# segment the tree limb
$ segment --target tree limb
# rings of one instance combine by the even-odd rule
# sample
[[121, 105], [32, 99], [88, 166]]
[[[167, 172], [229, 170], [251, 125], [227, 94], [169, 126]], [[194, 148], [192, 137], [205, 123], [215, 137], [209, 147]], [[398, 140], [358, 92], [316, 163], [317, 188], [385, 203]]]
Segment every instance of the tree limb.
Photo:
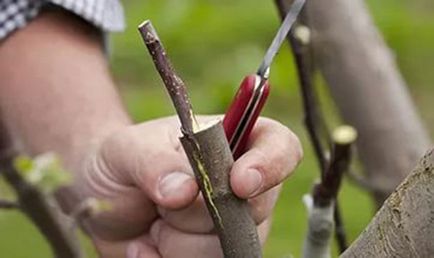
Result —
[[196, 130], [194, 130], [197, 125], [196, 119], [194, 117], [192, 108], [185, 85], [181, 78], [176, 74], [163, 46], [157, 34], [150, 21], [145, 21], [139, 26], [139, 30], [146, 46], [153, 59], [155, 66], [161, 77], [172, 100], [172, 101], [182, 125], [182, 128], [185, 133], [191, 134]]
[[368, 181], [377, 184], [383, 184], [381, 192], [371, 192], [379, 208], [390, 192], [383, 189], [394, 189], [404, 179], [416, 161], [429, 146], [431, 141], [417, 113], [407, 89], [406, 84], [399, 71], [394, 57], [382, 38], [362, 0], [331, 0], [327, 1], [311, 0], [306, 5], [309, 26], [312, 31], [312, 43], [314, 58], [324, 77], [330, 89], [333, 97], [346, 123], [353, 125], [357, 129], [359, 136], [357, 144], [358, 150]]
[[77, 258], [81, 257], [81, 251], [76, 240], [74, 235], [69, 234], [66, 226], [60, 218], [60, 211], [55, 202], [43, 194], [34, 186], [25, 181], [15, 168], [13, 164], [13, 160], [16, 155], [9, 140], [8, 135], [3, 125], [0, 123], [0, 169], [4, 177], [14, 190], [17, 196], [20, 209], [23, 211], [36, 226], [48, 241], [56, 258]]
[[[331, 142], [326, 125], [318, 109], [318, 101], [314, 90], [313, 79], [313, 66], [309, 52], [309, 49], [305, 43], [296, 38], [294, 31], [298, 28], [295, 25], [295, 29], [292, 29], [288, 35], [288, 40], [291, 46], [292, 51], [296, 64], [302, 101], [304, 112], [304, 122], [318, 162], [320, 169], [322, 175], [326, 168], [328, 162], [322, 142], [321, 138], [326, 137], [327, 144]], [[281, 19], [284, 19], [289, 8], [282, 0], [275, 0], [276, 5]], [[300, 16], [304, 16], [304, 12], [303, 10]], [[324, 132], [320, 130], [324, 128]]]
[[434, 159], [433, 150], [430, 150], [420, 161], [416, 167], [411, 173], [398, 187], [385, 202], [367, 227], [363, 232], [347, 250], [341, 257], [345, 258], [352, 257], [431, 257], [434, 252], [434, 196], [433, 192], [434, 186]]
[[0, 209], [18, 209], [20, 208], [18, 203], [13, 201], [5, 200], [0, 200]]
[[176, 74], [156, 33], [150, 22], [146, 21], [139, 26], [139, 30], [157, 69], [170, 95], [181, 122], [183, 135], [181, 142], [195, 174], [200, 189], [217, 231], [225, 258], [261, 258], [261, 248], [254, 221], [250, 215], [246, 200], [242, 200], [235, 196], [229, 185], [229, 173], [233, 163], [233, 158], [221, 122], [202, 128], [195, 126], [195, 119], [184, 83]]

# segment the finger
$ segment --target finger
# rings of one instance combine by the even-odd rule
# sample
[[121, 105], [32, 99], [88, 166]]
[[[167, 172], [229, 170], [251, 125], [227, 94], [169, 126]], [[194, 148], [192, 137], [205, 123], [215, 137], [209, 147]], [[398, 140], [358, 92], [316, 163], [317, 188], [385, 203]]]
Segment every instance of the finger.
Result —
[[[172, 227], [161, 220], [158, 220], [152, 227], [151, 232], [151, 236], [158, 249], [158, 250], [162, 257], [167, 258], [192, 257], [192, 258], [201, 257], [223, 257], [222, 252], [218, 238], [216, 235], [202, 234], [191, 234], [180, 231]], [[264, 243], [269, 230], [269, 221], [262, 223], [258, 228], [258, 233], [262, 244]]]
[[167, 120], [157, 120], [140, 125], [134, 126], [111, 137], [102, 147], [102, 157], [108, 172], [108, 177], [122, 185], [136, 185], [145, 192], [148, 197], [161, 206], [173, 209], [184, 207], [194, 200], [198, 192], [198, 188], [185, 155], [181, 150], [179, 142], [176, 138], [176, 132]]
[[126, 258], [161, 258], [163, 257], [159, 254], [157, 249], [155, 245], [148, 235], [141, 237], [133, 241], [127, 246], [126, 253]]
[[248, 144], [248, 151], [241, 156], [234, 164], [231, 171], [231, 186], [235, 194], [242, 198], [250, 198], [259, 194], [281, 183], [284, 179], [288, 177], [298, 164], [301, 159], [303, 154], [300, 142], [296, 136], [288, 128], [277, 122], [269, 119], [261, 118], [251, 133]]
[[116, 242], [102, 240], [100, 239], [92, 239], [98, 253], [98, 257], [105, 258], [113, 258], [124, 257], [125, 255], [126, 248], [128, 243], [127, 241], [114, 241]]
[[[169, 210], [159, 207], [158, 211], [163, 220], [172, 227], [178, 230], [189, 233], [200, 233], [204, 234], [213, 232], [214, 228], [214, 225], [204, 202], [202, 195], [199, 196], [191, 205], [186, 208], [178, 210]], [[279, 185], [254, 198], [248, 200], [248, 206], [252, 217], [256, 224], [259, 225], [269, 217], [270, 217], [277, 200], [281, 185]]]

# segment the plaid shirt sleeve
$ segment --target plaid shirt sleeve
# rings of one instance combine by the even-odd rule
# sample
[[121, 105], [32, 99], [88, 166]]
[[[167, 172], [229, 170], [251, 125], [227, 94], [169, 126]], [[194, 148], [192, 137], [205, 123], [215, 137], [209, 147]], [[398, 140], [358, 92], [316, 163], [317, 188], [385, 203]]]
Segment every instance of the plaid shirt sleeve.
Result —
[[123, 10], [119, 0], [0, 0], [0, 42], [10, 34], [16, 30], [23, 27], [35, 17], [37, 16], [40, 11], [44, 6], [53, 4], [63, 8], [81, 17], [101, 30], [106, 32], [119, 31], [123, 30], [125, 26], [124, 21]]

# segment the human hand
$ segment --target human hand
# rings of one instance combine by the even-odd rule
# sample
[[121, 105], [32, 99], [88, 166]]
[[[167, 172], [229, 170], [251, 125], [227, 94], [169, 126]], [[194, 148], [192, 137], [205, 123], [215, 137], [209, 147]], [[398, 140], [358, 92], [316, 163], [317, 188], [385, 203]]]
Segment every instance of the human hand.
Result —
[[[155, 120], [141, 124], [123, 128], [102, 140], [92, 155], [85, 159], [83, 168], [78, 175], [75, 190], [84, 198], [93, 197], [110, 201], [113, 208], [108, 212], [102, 213], [84, 223], [92, 237], [102, 257], [152, 258], [157, 257], [168, 258], [177, 257], [222, 257], [218, 238], [213, 232], [213, 224], [202, 198], [198, 193], [198, 188], [186, 156], [178, 138], [180, 125], [175, 117]], [[274, 120], [260, 118], [251, 134], [246, 151], [234, 164], [230, 176], [231, 187], [237, 196], [248, 200], [252, 215], [257, 225], [260, 239], [264, 241], [268, 232], [271, 213], [277, 199], [281, 184], [292, 172], [302, 157], [302, 151], [298, 138], [287, 128]], [[211, 117], [200, 117], [201, 121], [211, 120]]]

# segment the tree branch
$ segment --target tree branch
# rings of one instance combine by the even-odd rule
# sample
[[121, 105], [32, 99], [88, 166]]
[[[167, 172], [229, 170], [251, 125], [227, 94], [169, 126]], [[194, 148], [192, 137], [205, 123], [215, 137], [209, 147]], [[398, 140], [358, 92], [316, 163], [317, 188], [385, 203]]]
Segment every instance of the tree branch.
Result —
[[[358, 152], [369, 182], [379, 183], [385, 186], [383, 190], [394, 189], [404, 179], [416, 161], [430, 145], [431, 140], [418, 115], [413, 102], [396, 64], [396, 59], [384, 41], [373, 20], [364, 1], [360, 0], [336, 0], [322, 1], [318, 0], [306, 2], [306, 9], [308, 17], [308, 25], [312, 32], [312, 39], [313, 57], [330, 89], [333, 98], [344, 120], [356, 128], [359, 134], [359, 138], [357, 142]], [[390, 194], [390, 191], [373, 192], [378, 208]]]
[[314, 188], [314, 200], [315, 204], [322, 206], [329, 203], [337, 198], [338, 193], [344, 172], [348, 170], [351, 159], [351, 147], [357, 137], [355, 129], [349, 126], [339, 126], [333, 133], [333, 149], [331, 157], [331, 161], [320, 183]]
[[374, 182], [369, 181], [366, 177], [360, 174], [353, 170], [349, 170], [346, 174], [350, 182], [359, 187], [369, 192], [374, 193], [378, 193], [378, 194], [386, 192], [393, 192], [394, 189], [389, 189], [386, 185], [382, 185]]
[[[327, 132], [327, 129], [322, 117], [317, 108], [317, 97], [315, 93], [312, 80], [313, 78], [313, 69], [310, 60], [309, 50], [307, 46], [303, 44], [300, 40], [295, 37], [294, 32], [297, 27], [296, 25], [295, 30], [292, 29], [288, 36], [288, 40], [291, 46], [297, 69], [298, 77], [304, 112], [304, 122], [318, 162], [320, 169], [322, 175], [327, 165], [327, 160], [324, 148], [322, 145], [321, 137], [326, 137], [326, 141], [330, 144], [330, 140], [327, 133], [326, 133], [321, 136], [320, 129], [323, 128]], [[275, 0], [276, 5], [281, 19], [282, 19], [286, 16], [287, 10], [286, 4], [281, 0]], [[301, 16], [303, 16], [304, 10]]]
[[[335, 204], [340, 186], [343, 174], [348, 168], [351, 157], [351, 144], [356, 140], [356, 133], [353, 128], [346, 126], [341, 126], [334, 131], [333, 136], [333, 150], [329, 166], [321, 182], [315, 185], [312, 194], [311, 200], [307, 206], [309, 211], [308, 228], [308, 232], [304, 244], [303, 258], [325, 258], [330, 257], [330, 251], [329, 244], [333, 231], [334, 225], [336, 229], [335, 232], [338, 243], [340, 247], [347, 247], [345, 232], [341, 221], [340, 214], [336, 211], [339, 207]], [[340, 222], [340, 227], [338, 227], [336, 221]]]
[[76, 258], [81, 257], [81, 250], [79, 249], [78, 242], [74, 237], [74, 235], [70, 235], [59, 215], [60, 211], [55, 203], [42, 193], [34, 186], [25, 181], [15, 168], [13, 162], [16, 155], [12, 148], [6, 131], [3, 125], [0, 124], [0, 169], [7, 182], [12, 186], [17, 196], [20, 209], [23, 211], [36, 226], [48, 241], [56, 258]]
[[433, 192], [434, 182], [434, 159], [433, 150], [430, 150], [420, 161], [416, 167], [411, 173], [388, 198], [364, 231], [342, 255], [343, 258], [354, 257], [362, 258], [369, 257], [431, 257], [434, 252], [434, 196]]
[[172, 101], [182, 125], [183, 130], [185, 133], [192, 134], [197, 126], [196, 120], [193, 114], [192, 108], [185, 85], [181, 78], [176, 74], [163, 46], [157, 34], [150, 21], [144, 21], [139, 27], [139, 31], [147, 48], [153, 59], [155, 66], [161, 77], [172, 100]]
[[233, 163], [233, 158], [221, 122], [202, 128], [193, 125], [195, 121], [184, 83], [176, 74], [156, 33], [150, 22], [146, 21], [139, 26], [139, 30], [157, 69], [170, 95], [181, 122], [183, 135], [181, 142], [195, 174], [200, 189], [217, 231], [225, 258], [237, 258], [242, 257], [257, 258], [262, 257], [261, 248], [254, 221], [250, 216], [246, 200], [241, 200], [233, 194], [229, 184], [229, 173]]
[[11, 201], [7, 200], [0, 200], [0, 209], [18, 209], [20, 208], [18, 203], [16, 202]]
[[[298, 74], [300, 89], [302, 96], [302, 100], [305, 117], [305, 125], [319, 165], [321, 178], [323, 181], [330, 162], [327, 157], [325, 149], [320, 139], [324, 138], [328, 148], [332, 148], [331, 139], [327, 125], [321, 113], [318, 109], [318, 101], [313, 84], [313, 66], [309, 48], [310, 38], [310, 30], [306, 27], [299, 24], [290, 33], [288, 37], [296, 64]], [[335, 236], [341, 253], [346, 249], [347, 245], [343, 223], [341, 217], [338, 200], [334, 199], [334, 214]], [[279, 0], [274, 0], [280, 16], [283, 20], [285, 16], [291, 1]], [[307, 17], [303, 10], [302, 16], [306, 21]], [[332, 189], [336, 191], [339, 189]], [[319, 198], [317, 196], [313, 198]]]

